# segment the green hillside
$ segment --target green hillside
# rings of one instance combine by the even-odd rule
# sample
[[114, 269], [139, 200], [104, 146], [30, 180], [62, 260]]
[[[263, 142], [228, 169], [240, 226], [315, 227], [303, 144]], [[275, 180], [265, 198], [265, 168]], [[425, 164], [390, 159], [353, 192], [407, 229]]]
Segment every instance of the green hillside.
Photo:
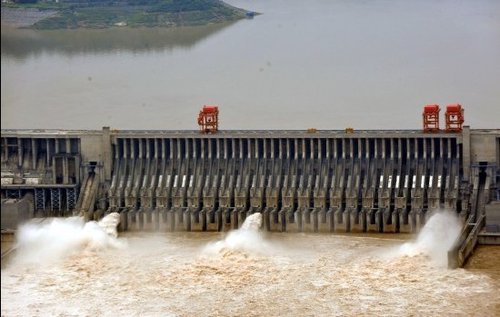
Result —
[[119, 26], [128, 26], [132, 27], [145, 26], [149, 27], [158, 26], [185, 26], [202, 25], [240, 19], [245, 18], [246, 10], [236, 8], [218, 0], [119, 0], [115, 1], [93, 0], [80, 1], [76, 0], [61, 0], [57, 1], [41, 0], [19, 0], [15, 2], [2, 4], [2, 11], [4, 7], [18, 9], [36, 9], [55, 13], [36, 22], [31, 27], [39, 29], [86, 28], [105, 28]]

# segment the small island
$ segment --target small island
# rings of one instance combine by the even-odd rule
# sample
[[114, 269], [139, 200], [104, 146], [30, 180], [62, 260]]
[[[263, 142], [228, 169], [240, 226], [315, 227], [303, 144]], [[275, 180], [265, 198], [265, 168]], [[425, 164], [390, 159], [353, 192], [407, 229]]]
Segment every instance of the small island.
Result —
[[[2, 25], [17, 27], [40, 29], [104, 28], [129, 26], [130, 27], [162, 27], [193, 26], [232, 21], [249, 17], [249, 12], [232, 6], [220, 0], [86, 0], [17, 0], [2, 2]], [[251, 17], [256, 13], [251, 12]]]

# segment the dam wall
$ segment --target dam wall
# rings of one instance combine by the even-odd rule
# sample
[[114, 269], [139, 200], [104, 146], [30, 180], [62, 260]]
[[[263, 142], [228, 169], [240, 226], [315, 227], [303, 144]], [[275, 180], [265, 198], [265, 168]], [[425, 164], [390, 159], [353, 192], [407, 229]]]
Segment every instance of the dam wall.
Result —
[[33, 195], [33, 214], [40, 216], [63, 216], [82, 213], [89, 219], [97, 219], [110, 212], [121, 213], [121, 230], [220, 231], [238, 228], [247, 216], [256, 212], [263, 213], [264, 228], [271, 231], [304, 232], [417, 232], [434, 211], [444, 209], [452, 210], [465, 220], [474, 215], [498, 195], [500, 152], [500, 130], [473, 130], [466, 126], [461, 133], [425, 133], [411, 130], [335, 131], [314, 130], [272, 131], [220, 131], [215, 134], [201, 134], [197, 131], [136, 131], [112, 130], [106, 127], [99, 131], [57, 130], [2, 130], [1, 141], [2, 199], [20, 199], [27, 194]]

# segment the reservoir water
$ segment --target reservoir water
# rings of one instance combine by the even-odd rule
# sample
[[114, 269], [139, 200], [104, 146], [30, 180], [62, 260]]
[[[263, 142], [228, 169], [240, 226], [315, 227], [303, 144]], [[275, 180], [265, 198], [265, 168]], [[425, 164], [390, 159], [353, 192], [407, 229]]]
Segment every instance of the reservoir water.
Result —
[[221, 105], [221, 129], [337, 129], [420, 128], [422, 105], [429, 103], [447, 104], [459, 102], [466, 108], [466, 123], [475, 128], [498, 128], [500, 67], [500, 2], [493, 0], [396, 1], [378, 0], [368, 1], [230, 0], [232, 5], [263, 13], [255, 18], [234, 23], [194, 28], [37, 31], [2, 28], [1, 128], [66, 128], [99, 129], [104, 126], [120, 129], [197, 129], [196, 114], [203, 104]]

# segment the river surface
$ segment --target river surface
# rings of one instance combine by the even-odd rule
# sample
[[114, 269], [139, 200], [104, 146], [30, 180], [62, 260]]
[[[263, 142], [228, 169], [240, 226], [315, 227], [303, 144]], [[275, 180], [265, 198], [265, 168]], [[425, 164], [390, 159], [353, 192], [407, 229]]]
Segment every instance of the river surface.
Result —
[[124, 233], [117, 239], [75, 226], [71, 219], [60, 220], [49, 225], [21, 229], [18, 251], [7, 267], [1, 270], [1, 316], [498, 316], [500, 312], [500, 246], [479, 247], [466, 269], [450, 270], [446, 268], [446, 251], [454, 238], [449, 219], [432, 217], [418, 236], [373, 234], [357, 235], [290, 234], [264, 234], [251, 225], [228, 234], [210, 233]]
[[1, 113], [1, 128], [68, 128], [99, 129], [104, 126], [120, 129], [197, 129], [196, 115], [203, 104], [218, 104], [221, 108], [221, 129], [337, 129], [420, 128], [422, 106], [428, 103], [446, 104], [460, 102], [465, 108], [466, 123], [474, 128], [497, 128], [500, 105], [500, 2], [496, 0], [463, 1], [459, 0], [390, 1], [386, 0], [355, 1], [337, 0], [229, 0], [230, 4], [263, 14], [254, 18], [233, 23], [194, 28], [36, 31], [2, 28]]

